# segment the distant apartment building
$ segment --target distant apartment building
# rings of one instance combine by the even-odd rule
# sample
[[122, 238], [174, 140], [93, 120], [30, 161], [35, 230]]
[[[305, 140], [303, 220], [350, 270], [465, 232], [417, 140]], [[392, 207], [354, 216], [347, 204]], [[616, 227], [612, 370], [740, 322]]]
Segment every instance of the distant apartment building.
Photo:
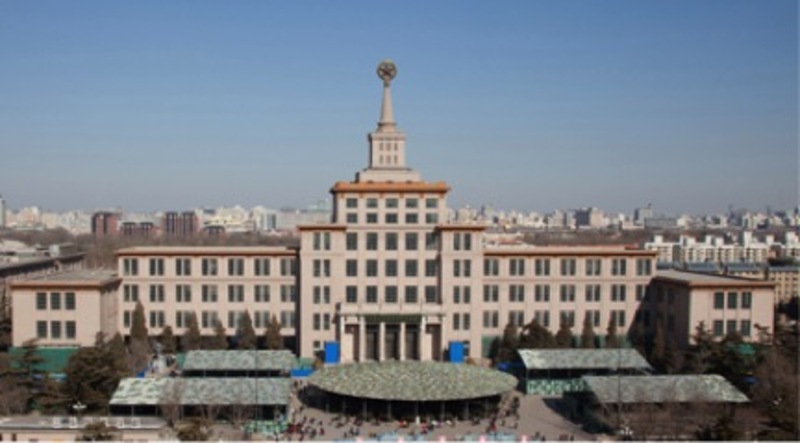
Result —
[[757, 242], [749, 235], [743, 234], [737, 243], [727, 243], [723, 237], [706, 235], [701, 242], [690, 236], [681, 235], [677, 242], [665, 242], [662, 235], [655, 235], [652, 241], [644, 244], [645, 249], [658, 251], [658, 262], [692, 263], [697, 262], [730, 263], [742, 262], [761, 263], [765, 262], [770, 256], [771, 242]]
[[606, 226], [607, 222], [605, 214], [598, 208], [590, 207], [592, 208], [583, 208], [575, 211], [575, 224], [577, 228], [600, 228]]
[[96, 212], [92, 215], [91, 222], [91, 230], [92, 234], [95, 238], [116, 237], [119, 233], [119, 224], [120, 214], [116, 212], [103, 211], [101, 212]]
[[168, 211], [163, 214], [161, 234], [167, 237], [194, 237], [200, 230], [199, 220], [196, 213], [192, 211], [177, 212], [175, 211]]
[[123, 237], [130, 238], [150, 238], [155, 237], [158, 231], [156, 225], [152, 222], [144, 221], [140, 222], [126, 221], [121, 223], [121, 232]]

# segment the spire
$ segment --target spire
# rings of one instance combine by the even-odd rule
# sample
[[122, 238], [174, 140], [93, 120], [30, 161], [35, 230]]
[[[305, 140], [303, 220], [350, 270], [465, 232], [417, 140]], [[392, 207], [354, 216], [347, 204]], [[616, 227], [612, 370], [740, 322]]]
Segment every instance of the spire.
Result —
[[390, 83], [397, 73], [396, 65], [392, 61], [387, 59], [381, 62], [377, 69], [377, 74], [383, 81], [383, 97], [380, 120], [378, 124], [377, 132], [395, 132], [396, 123], [394, 121], [390, 87]]

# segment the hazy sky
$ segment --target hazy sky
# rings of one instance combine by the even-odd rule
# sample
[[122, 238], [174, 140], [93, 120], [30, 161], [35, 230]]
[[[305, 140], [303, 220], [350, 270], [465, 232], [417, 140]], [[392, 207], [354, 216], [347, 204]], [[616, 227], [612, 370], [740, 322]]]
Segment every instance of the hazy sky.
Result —
[[624, 212], [651, 202], [658, 211], [717, 212], [732, 204], [753, 209], [793, 207], [798, 204], [798, 5], [796, 1], [427, 1], [408, 2], [304, 1], [192, 1], [6, 1], [0, 2], [0, 192], [14, 209], [31, 204], [50, 209], [121, 207], [133, 211], [233, 204], [301, 207], [326, 196], [334, 181], [351, 179], [367, 162], [366, 134], [374, 129], [379, 116], [381, 85], [374, 68], [383, 58], [393, 58], [399, 69], [392, 90], [398, 126], [408, 134], [407, 161], [427, 179], [451, 184], [450, 206], [490, 204], [498, 208], [546, 211], [592, 205]]

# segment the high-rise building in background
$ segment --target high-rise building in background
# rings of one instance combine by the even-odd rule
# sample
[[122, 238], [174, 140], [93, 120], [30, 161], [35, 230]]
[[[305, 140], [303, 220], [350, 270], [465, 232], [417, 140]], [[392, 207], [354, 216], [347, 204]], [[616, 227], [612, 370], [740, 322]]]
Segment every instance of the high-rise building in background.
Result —
[[95, 238], [112, 237], [116, 237], [119, 233], [119, 224], [120, 214], [116, 212], [104, 211], [96, 212], [92, 215], [91, 224], [92, 233]]
[[182, 212], [170, 211], [163, 214], [162, 221], [162, 235], [170, 237], [194, 237], [200, 230], [199, 220], [196, 213], [192, 211], [184, 211]]

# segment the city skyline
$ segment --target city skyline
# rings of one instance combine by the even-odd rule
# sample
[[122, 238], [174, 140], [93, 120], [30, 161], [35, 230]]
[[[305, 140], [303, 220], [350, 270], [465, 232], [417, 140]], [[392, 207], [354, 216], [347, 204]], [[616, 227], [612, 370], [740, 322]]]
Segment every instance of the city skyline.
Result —
[[92, 3], [0, 4], [0, 51], [5, 67], [0, 73], [0, 153], [6, 160], [0, 168], [0, 191], [13, 209], [33, 205], [55, 210], [119, 206], [135, 212], [223, 205], [302, 207], [324, 196], [331, 183], [353, 178], [345, 172], [364, 169], [365, 135], [377, 122], [375, 63], [385, 57], [396, 60], [399, 73], [393, 84], [398, 127], [408, 134], [408, 164], [429, 179], [445, 179], [453, 189], [450, 207], [489, 205], [497, 208], [541, 211], [592, 206], [626, 213], [650, 203], [663, 213], [719, 213], [729, 207], [788, 209], [797, 207], [797, 4], [793, 2], [753, 2], [653, 3], [537, 2], [412, 4], [398, 11], [387, 5], [357, 4], [357, 14], [330, 5], [239, 3], [234, 6], [205, 3], [111, 5]]

